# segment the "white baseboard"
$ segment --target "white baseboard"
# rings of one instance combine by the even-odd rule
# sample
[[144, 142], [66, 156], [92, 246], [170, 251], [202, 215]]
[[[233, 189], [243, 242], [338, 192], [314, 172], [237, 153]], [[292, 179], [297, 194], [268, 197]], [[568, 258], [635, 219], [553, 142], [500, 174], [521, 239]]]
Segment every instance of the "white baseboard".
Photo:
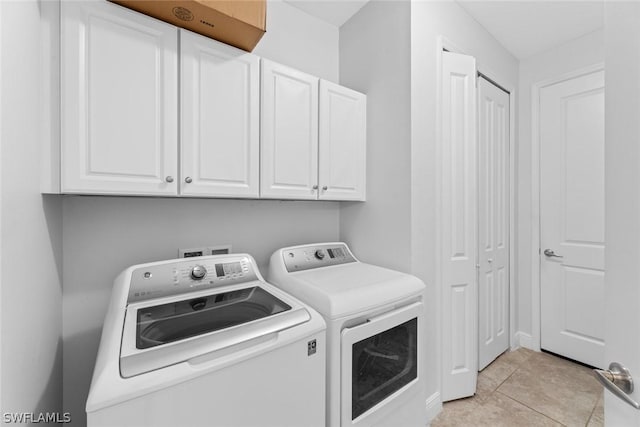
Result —
[[437, 416], [442, 410], [442, 402], [441, 397], [439, 392], [435, 392], [426, 400], [427, 418], [428, 422], [427, 425], [430, 425], [431, 423]]
[[520, 331], [516, 333], [516, 341], [519, 345], [521, 347], [536, 351], [533, 344], [533, 339], [532, 335]]

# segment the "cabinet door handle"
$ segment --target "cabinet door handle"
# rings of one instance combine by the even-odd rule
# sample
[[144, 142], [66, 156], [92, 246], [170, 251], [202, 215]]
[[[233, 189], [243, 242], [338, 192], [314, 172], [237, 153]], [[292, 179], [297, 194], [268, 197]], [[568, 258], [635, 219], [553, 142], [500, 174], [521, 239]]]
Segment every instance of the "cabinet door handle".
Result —
[[171, 176], [167, 176], [165, 179], [165, 180], [167, 183], [171, 183], [174, 182], [174, 178]]
[[185, 180], [186, 183], [192, 183], [192, 178], [190, 177], [186, 177]]
[[318, 185], [313, 185], [312, 189], [315, 190], [319, 189], [318, 188]]
[[326, 191], [328, 188], [328, 186], [323, 186], [322, 189], [324, 191]]

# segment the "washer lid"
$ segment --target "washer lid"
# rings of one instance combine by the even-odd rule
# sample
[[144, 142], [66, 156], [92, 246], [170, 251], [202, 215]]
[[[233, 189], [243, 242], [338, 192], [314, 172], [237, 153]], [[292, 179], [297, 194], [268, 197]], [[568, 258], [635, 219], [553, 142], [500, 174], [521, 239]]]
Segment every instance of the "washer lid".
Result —
[[137, 309], [136, 349], [145, 349], [224, 329], [270, 316], [286, 311], [291, 310], [290, 306], [264, 290], [260, 287], [255, 286], [167, 303]]
[[289, 293], [310, 305], [322, 314], [331, 318], [337, 318], [386, 305], [390, 303], [423, 293], [425, 289], [424, 283], [415, 276], [373, 265], [360, 262], [351, 263], [291, 273], [284, 280], [276, 281], [273, 277], [271, 281]]
[[247, 342], [265, 338], [280, 331], [308, 321], [311, 317], [306, 309], [284, 295], [275, 295], [264, 289], [265, 283], [255, 282], [253, 287], [236, 286], [219, 290], [194, 293], [185, 298], [168, 298], [129, 305], [126, 310], [120, 360], [120, 373], [123, 379]]

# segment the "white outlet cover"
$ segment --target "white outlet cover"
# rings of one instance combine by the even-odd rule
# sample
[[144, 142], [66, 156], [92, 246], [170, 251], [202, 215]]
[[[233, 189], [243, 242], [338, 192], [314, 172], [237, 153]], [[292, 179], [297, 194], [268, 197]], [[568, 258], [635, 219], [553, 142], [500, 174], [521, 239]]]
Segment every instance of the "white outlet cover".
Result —
[[207, 248], [207, 255], [211, 255], [228, 254], [232, 253], [232, 245], [230, 244], [227, 244], [223, 245], [211, 246]]
[[[224, 244], [222, 245], [218, 245], [206, 247], [184, 248], [180, 248], [178, 251], [178, 258], [184, 258], [196, 256], [206, 256], [213, 255], [228, 254], [232, 253], [232, 244]], [[202, 255], [195, 255], [185, 256], [188, 254], [197, 253], [198, 251]]]
[[[196, 256], [205, 256], [210, 254], [207, 247], [199, 247], [197, 248], [193, 248], [179, 249], [178, 252], [178, 257], [180, 258], [184, 258]], [[201, 252], [201, 255], [195, 255], [185, 256], [188, 254], [198, 253], [196, 252]]]

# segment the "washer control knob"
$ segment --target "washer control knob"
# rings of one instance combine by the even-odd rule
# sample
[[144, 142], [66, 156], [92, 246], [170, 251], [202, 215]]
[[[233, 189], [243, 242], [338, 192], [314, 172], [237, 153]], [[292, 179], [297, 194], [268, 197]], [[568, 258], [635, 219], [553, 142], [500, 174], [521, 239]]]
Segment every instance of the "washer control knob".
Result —
[[315, 257], [320, 260], [324, 259], [325, 255], [325, 253], [321, 250], [320, 249], [315, 252]]
[[196, 280], [200, 280], [204, 278], [206, 275], [207, 271], [205, 267], [201, 265], [197, 265], [191, 269], [191, 277]]

